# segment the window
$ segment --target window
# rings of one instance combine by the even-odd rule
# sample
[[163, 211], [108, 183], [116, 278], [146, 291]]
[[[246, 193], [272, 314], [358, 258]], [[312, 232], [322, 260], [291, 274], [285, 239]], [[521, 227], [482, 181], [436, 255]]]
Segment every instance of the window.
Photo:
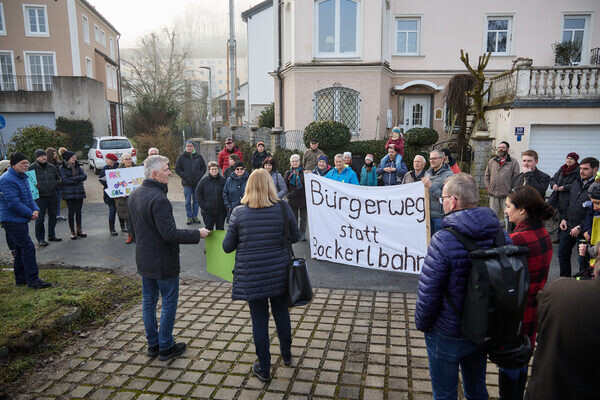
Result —
[[420, 18], [396, 18], [396, 44], [395, 53], [405, 55], [419, 55], [419, 42]]
[[512, 17], [488, 17], [487, 22], [487, 39], [486, 52], [492, 52], [492, 54], [510, 54], [510, 47], [512, 23]]
[[313, 101], [314, 103], [314, 119], [317, 121], [335, 121], [343, 123], [348, 127], [353, 135], [360, 135], [360, 103], [359, 92], [352, 89], [339, 86], [333, 86], [315, 92]]
[[84, 15], [82, 15], [82, 23], [83, 39], [84, 43], [88, 44], [89, 46], [90, 42], [89, 21], [88, 17]]
[[111, 68], [111, 72], [113, 87], [114, 90], [117, 90], [118, 83], [117, 78], [117, 71], [116, 67], [112, 66]]
[[6, 52], [0, 52], [0, 90], [5, 91], [11, 91], [16, 90], [16, 77], [14, 73], [13, 53], [8, 51]]
[[582, 55], [585, 42], [584, 41], [585, 32], [587, 16], [565, 16], [563, 20], [562, 37], [562, 42], [571, 41], [578, 42], [580, 46], [580, 51], [578, 55], [572, 59], [572, 64], [579, 64], [582, 60]]
[[224, 82], [221, 80], [219, 80], [219, 84], [222, 84]]
[[93, 66], [91, 58], [87, 57], [86, 58], [86, 76], [92, 78], [93, 78]]
[[114, 40], [111, 36], [111, 38], [109, 38], [109, 43], [110, 55], [111, 59], [115, 60], [115, 51], [114, 44]]
[[4, 16], [3, 3], [0, 3], [0, 35], [6, 35], [6, 28]]
[[26, 60], [26, 71], [29, 76], [28, 81], [28, 89], [36, 91], [47, 91], [52, 90], [52, 76], [56, 75], [55, 57], [54, 53], [29, 53], [25, 52]]
[[100, 42], [105, 48], [106, 46], [106, 35], [104, 30], [100, 29]]
[[104, 150], [113, 150], [128, 149], [132, 147], [132, 146], [128, 139], [124, 138], [122, 139], [111, 139], [101, 140], [100, 142], [99, 149]]
[[26, 36], [49, 36], [49, 34], [46, 13], [46, 5], [23, 5], [24, 17], [26, 32]]
[[116, 68], [108, 64], [106, 64], [106, 84], [107, 88], [112, 90], [116, 90], [117, 86], [117, 83]]
[[357, 57], [359, 54], [358, 46], [359, 40], [359, 8], [360, 4], [358, 0], [317, 0], [315, 4], [315, 22], [316, 55], [320, 57]]
[[94, 23], [94, 32], [95, 42], [100, 43], [100, 28], [96, 25]]

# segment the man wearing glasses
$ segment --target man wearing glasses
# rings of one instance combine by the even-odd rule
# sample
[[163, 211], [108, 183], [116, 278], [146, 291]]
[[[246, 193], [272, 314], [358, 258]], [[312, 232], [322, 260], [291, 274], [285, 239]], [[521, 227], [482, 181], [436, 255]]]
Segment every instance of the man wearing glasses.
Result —
[[425, 177], [421, 181], [429, 191], [430, 211], [431, 224], [430, 225], [431, 235], [440, 230], [443, 213], [442, 206], [440, 202], [445, 180], [454, 175], [454, 174], [448, 165], [444, 163], [444, 153], [440, 150], [433, 150], [430, 154], [429, 161], [430, 165], [430, 169], [425, 173]]
[[497, 213], [502, 225], [504, 222], [504, 211], [506, 207], [506, 198], [511, 188], [513, 179], [520, 174], [520, 167], [518, 161], [512, 159], [508, 153], [510, 145], [504, 141], [498, 145], [497, 152], [497, 156], [489, 161], [485, 171], [484, 182], [490, 197], [490, 208]]

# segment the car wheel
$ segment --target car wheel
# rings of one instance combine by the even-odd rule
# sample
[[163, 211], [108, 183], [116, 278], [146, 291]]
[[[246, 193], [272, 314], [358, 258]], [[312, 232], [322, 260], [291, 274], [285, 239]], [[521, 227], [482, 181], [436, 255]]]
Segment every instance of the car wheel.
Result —
[[94, 167], [91, 160], [88, 162], [88, 165], [89, 169], [94, 169]]

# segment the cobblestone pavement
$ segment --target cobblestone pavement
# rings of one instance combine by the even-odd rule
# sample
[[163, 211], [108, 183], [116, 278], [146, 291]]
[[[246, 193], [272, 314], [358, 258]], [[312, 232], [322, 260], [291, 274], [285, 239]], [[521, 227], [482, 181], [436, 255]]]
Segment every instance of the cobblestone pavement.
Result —
[[[270, 323], [273, 380], [269, 383], [261, 383], [250, 371], [255, 360], [250, 315], [246, 302], [231, 301], [231, 284], [201, 281], [182, 283], [175, 331], [176, 339], [187, 342], [188, 350], [179, 358], [165, 362], [145, 356], [146, 343], [140, 305], [122, 314], [116, 320], [65, 351], [58, 360], [30, 379], [32, 383], [20, 398], [159, 399], [201, 398], [220, 399], [407, 399], [416, 400], [432, 398], [427, 356], [423, 334], [415, 328], [413, 315], [417, 295], [401, 293], [318, 289], [310, 306], [291, 309], [293, 363], [291, 367], [284, 366], [280, 357], [274, 323]], [[498, 396], [496, 367], [488, 363], [488, 389], [492, 397]]]

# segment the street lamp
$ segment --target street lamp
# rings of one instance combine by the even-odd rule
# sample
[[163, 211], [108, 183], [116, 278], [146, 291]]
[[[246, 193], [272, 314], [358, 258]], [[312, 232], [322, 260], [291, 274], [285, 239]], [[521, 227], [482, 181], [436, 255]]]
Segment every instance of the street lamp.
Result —
[[207, 69], [209, 73], [208, 82], [208, 95], [209, 103], [208, 116], [209, 122], [210, 140], [213, 140], [213, 133], [212, 112], [212, 81], [211, 68], [208, 66], [200, 66], [197, 68], [203, 69]]

